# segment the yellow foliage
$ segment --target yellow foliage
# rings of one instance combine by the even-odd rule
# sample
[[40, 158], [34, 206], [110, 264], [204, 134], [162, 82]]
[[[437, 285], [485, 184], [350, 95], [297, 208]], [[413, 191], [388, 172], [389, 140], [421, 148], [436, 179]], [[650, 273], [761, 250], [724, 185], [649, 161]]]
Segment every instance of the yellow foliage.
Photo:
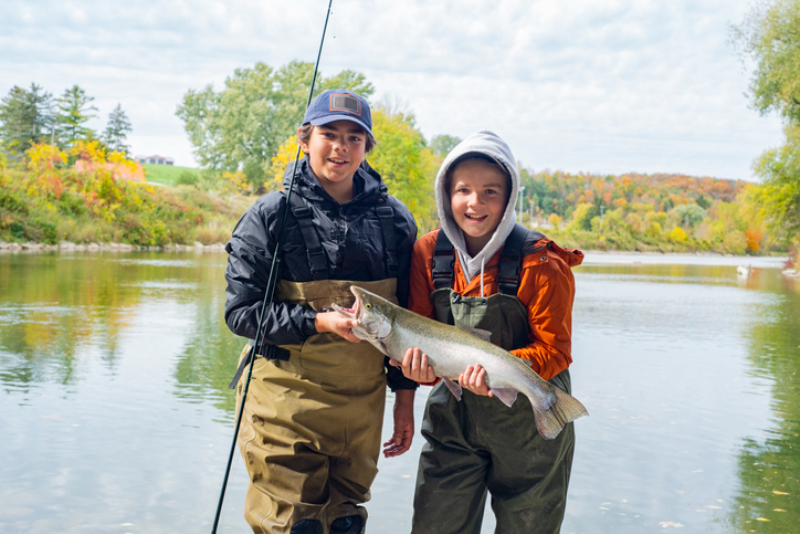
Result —
[[[276, 154], [271, 160], [271, 170], [264, 185], [267, 190], [283, 190], [283, 183], [284, 173], [288, 166], [295, 161], [298, 145], [296, 136], [290, 136], [281, 146]], [[301, 150], [300, 155], [300, 159], [304, 158], [305, 154]]]
[[437, 170], [436, 159], [426, 146], [424, 139], [415, 125], [413, 115], [398, 113], [393, 114], [389, 111], [378, 106], [372, 111], [373, 129], [378, 145], [367, 157], [369, 163], [382, 177], [390, 193], [404, 203], [416, 219], [422, 231], [434, 228], [436, 219], [433, 197], [433, 183]]
[[141, 169], [140, 164], [127, 157], [127, 153], [114, 150], [107, 157], [107, 161], [115, 164], [119, 166], [123, 166], [128, 169], [133, 174], [140, 173]]
[[558, 230], [562, 224], [563, 220], [560, 216], [555, 213], [551, 213], [548, 217], [547, 219], [549, 224], [556, 230]]
[[97, 140], [91, 141], [77, 140], [72, 146], [70, 150], [70, 155], [75, 157], [76, 159], [84, 161], [88, 163], [104, 163], [108, 161], [106, 151]]
[[237, 171], [233, 172], [225, 171], [222, 176], [222, 189], [223, 193], [228, 194], [250, 192], [251, 188], [250, 184], [247, 181], [245, 174], [241, 171]]
[[673, 241], [683, 243], [688, 241], [688, 237], [686, 233], [683, 229], [679, 227], [675, 227], [669, 234], [669, 238]]
[[57, 147], [43, 143], [39, 143], [32, 146], [26, 153], [27, 159], [27, 165], [30, 170], [39, 171], [55, 168], [64, 165], [67, 160], [67, 153]]

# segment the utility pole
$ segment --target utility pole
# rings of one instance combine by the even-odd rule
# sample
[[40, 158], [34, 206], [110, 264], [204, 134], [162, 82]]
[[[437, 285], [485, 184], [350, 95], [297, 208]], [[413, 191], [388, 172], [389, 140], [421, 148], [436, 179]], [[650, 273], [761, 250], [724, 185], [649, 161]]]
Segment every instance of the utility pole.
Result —
[[522, 216], [524, 212], [524, 195], [523, 197], [524, 186], [520, 186], [519, 189], [520, 207], [519, 211], [520, 223], [522, 223]]

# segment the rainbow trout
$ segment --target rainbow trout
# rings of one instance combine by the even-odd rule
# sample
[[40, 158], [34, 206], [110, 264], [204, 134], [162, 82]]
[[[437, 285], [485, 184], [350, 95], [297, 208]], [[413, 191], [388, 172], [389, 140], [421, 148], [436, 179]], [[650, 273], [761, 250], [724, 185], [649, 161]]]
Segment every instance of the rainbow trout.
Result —
[[496, 397], [509, 407], [513, 404], [519, 392], [528, 397], [533, 407], [537, 428], [545, 439], [555, 439], [566, 423], [588, 414], [583, 405], [568, 394], [544, 380], [521, 359], [493, 344], [452, 325], [447, 325], [409, 311], [357, 286], [350, 286], [356, 300], [353, 309], [332, 306], [343, 316], [357, 319], [359, 324], [352, 332], [359, 338], [369, 342], [384, 354], [401, 363], [407, 349], [419, 347], [426, 354], [436, 376], [440, 377], [460, 402], [462, 389], [454, 380], [470, 365], [480, 364], [486, 369], [485, 382]]

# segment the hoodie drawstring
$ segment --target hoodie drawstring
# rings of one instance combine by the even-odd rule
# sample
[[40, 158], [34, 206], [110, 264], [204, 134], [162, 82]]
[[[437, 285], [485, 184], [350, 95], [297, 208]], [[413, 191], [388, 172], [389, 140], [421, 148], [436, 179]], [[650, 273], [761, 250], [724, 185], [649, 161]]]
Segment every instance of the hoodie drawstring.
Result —
[[484, 267], [485, 257], [483, 257], [481, 261], [481, 277], [480, 282], [481, 294], [481, 298], [485, 297], [484, 296]]

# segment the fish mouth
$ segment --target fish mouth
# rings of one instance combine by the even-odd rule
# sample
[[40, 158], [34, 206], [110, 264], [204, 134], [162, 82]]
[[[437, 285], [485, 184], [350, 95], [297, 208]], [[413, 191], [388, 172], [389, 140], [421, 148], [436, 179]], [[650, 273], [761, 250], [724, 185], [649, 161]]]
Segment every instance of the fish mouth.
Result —
[[363, 307], [359, 294], [355, 291], [354, 286], [350, 286], [350, 291], [355, 295], [355, 300], [352, 307], [348, 308], [343, 307], [333, 303], [332, 307], [341, 314], [346, 317], [360, 321], [363, 314]]

